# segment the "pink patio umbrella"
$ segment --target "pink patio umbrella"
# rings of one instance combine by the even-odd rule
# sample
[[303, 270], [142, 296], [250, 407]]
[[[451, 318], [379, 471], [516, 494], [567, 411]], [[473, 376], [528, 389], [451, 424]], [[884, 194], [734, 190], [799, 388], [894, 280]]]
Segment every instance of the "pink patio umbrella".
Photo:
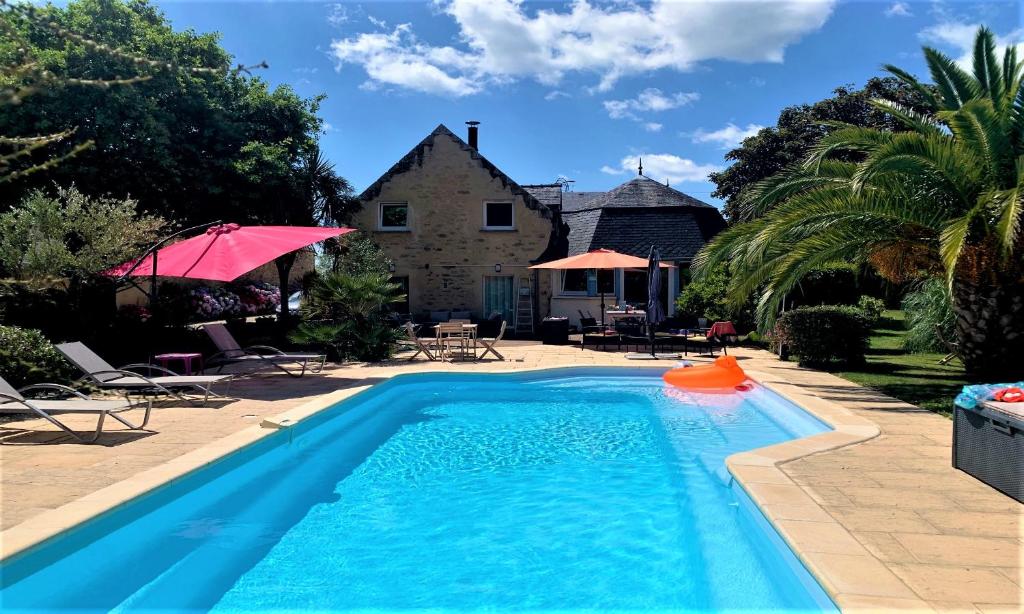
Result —
[[[156, 276], [177, 277], [218, 281], [231, 281], [283, 255], [327, 239], [352, 232], [356, 229], [341, 227], [262, 226], [242, 226], [232, 223], [210, 226], [203, 234], [157, 249], [152, 249], [140, 259], [125, 263], [105, 272], [108, 276], [121, 278], [134, 277], [153, 277], [153, 292], [156, 288], [155, 280]], [[281, 288], [282, 305], [287, 304], [286, 288]]]

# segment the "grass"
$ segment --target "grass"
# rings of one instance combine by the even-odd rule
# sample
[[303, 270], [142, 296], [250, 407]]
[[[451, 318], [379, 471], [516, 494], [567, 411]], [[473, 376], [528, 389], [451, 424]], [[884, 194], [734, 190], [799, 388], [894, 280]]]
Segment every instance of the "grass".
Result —
[[841, 377], [884, 393], [904, 401], [949, 417], [951, 413], [953, 399], [966, 383], [962, 365], [957, 358], [944, 366], [937, 363], [944, 355], [933, 353], [911, 354], [902, 348], [902, 341], [906, 334], [903, 311], [891, 310], [885, 312], [881, 322], [872, 333], [866, 364], [855, 368], [847, 367], [837, 373]]

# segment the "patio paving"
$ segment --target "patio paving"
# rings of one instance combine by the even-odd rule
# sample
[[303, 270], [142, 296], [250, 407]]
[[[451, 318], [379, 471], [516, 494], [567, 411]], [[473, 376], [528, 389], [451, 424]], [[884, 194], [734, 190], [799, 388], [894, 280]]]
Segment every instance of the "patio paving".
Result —
[[[743, 366], [795, 385], [803, 393], [836, 404], [877, 425], [881, 434], [867, 441], [763, 467], [743, 467], [737, 476], [755, 499], [771, 501], [769, 515], [808, 565], [823, 577], [844, 610], [1020, 611], [1024, 602], [1024, 506], [951, 467], [951, 421], [826, 373], [779, 361], [764, 351], [736, 349]], [[507, 342], [500, 348], [507, 360], [457, 364], [397, 361], [386, 365], [348, 365], [329, 369], [322, 375], [296, 379], [278, 374], [236, 382], [230, 391], [241, 400], [214, 407], [157, 407], [148, 434], [113, 430], [93, 446], [75, 444], [41, 420], [0, 423], [0, 529], [5, 530], [85, 496], [256, 425], [262, 418], [288, 411], [331, 391], [371, 384], [396, 373], [433, 370], [488, 371], [576, 365], [672, 365], [675, 361], [629, 361], [617, 352], [582, 351], [576, 346], [544, 346], [534, 342]], [[68, 419], [69, 424], [87, 430], [90, 419]]]

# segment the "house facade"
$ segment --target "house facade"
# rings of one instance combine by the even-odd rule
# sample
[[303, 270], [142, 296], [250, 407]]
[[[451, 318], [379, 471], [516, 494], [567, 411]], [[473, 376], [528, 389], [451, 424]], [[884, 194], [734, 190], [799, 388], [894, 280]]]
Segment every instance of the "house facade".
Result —
[[499, 311], [509, 323], [515, 323], [521, 297], [530, 304], [529, 316], [535, 321], [547, 315], [550, 301], [550, 277], [530, 270], [528, 266], [558, 257], [568, 234], [557, 212], [543, 204], [477, 152], [475, 130], [468, 144], [441, 124], [359, 196], [362, 207], [353, 220], [353, 225], [371, 237], [394, 263], [394, 277], [407, 288], [409, 314], [428, 317], [430, 312], [469, 312], [476, 318], [486, 318]]
[[466, 141], [441, 124], [359, 196], [361, 207], [352, 224], [372, 238], [394, 263], [394, 278], [407, 289], [408, 304], [401, 308], [416, 317], [433, 320], [431, 312], [467, 312], [475, 318], [487, 318], [498, 312], [516, 329], [524, 332], [548, 315], [566, 316], [576, 325], [581, 311], [599, 317], [602, 293], [606, 304], [646, 303], [646, 277], [643, 271], [562, 271], [530, 270], [531, 265], [602, 248], [646, 258], [652, 245], [659, 247], [663, 260], [678, 265], [665, 276], [663, 292], [669, 314], [685, 280], [687, 266], [700, 248], [726, 225], [718, 209], [642, 175], [608, 192], [566, 192], [560, 183], [520, 185], [479, 153], [477, 123], [471, 121]]

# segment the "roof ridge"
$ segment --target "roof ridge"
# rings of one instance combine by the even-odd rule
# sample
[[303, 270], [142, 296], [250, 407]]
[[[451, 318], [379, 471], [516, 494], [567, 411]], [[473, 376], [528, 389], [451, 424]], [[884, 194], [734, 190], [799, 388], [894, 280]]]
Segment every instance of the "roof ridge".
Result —
[[509, 187], [514, 195], [522, 196], [527, 207], [540, 212], [543, 217], [550, 219], [553, 214], [549, 208], [542, 203], [504, 172], [442, 123], [440, 123], [431, 132], [393, 165], [358, 196], [358, 200], [369, 200], [379, 195], [385, 183], [395, 175], [405, 172], [415, 164], [418, 166], [422, 165], [426, 147], [433, 147], [434, 141], [437, 136], [442, 135], [449, 137], [474, 160], [480, 162], [482, 168], [488, 171], [492, 177], [500, 179], [505, 187]]

